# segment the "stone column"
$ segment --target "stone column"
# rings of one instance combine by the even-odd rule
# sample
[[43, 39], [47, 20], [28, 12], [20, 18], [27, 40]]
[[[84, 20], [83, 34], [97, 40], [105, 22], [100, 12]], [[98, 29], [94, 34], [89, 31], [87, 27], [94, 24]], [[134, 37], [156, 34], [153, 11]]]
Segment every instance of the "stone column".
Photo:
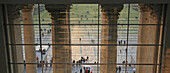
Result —
[[[153, 25], [155, 26], [150, 26], [152, 27], [150, 31], [152, 34], [153, 35], [156, 37], [152, 38], [151, 42], [154, 42], [154, 44], [161, 44], [162, 34], [162, 26], [160, 25]], [[161, 9], [159, 5], [156, 5], [152, 7], [155, 7], [153, 8], [152, 9], [150, 18], [151, 20], [150, 24], [162, 24], [161, 21], [162, 23], [162, 19], [158, 17], [161, 17], [161, 13], [160, 15]], [[153, 54], [153, 61], [154, 59], [153, 63], [156, 64], [158, 63], [159, 65], [159, 61], [160, 57], [159, 59], [161, 47], [155, 46], [154, 45], [153, 50], [150, 51], [153, 51], [154, 56]], [[153, 73], [154, 73], [158, 72], [159, 68], [157, 65], [154, 65], [153, 68]]]
[[[138, 39], [138, 44], [159, 44], [159, 41], [160, 37], [159, 39], [160, 33], [159, 33], [160, 31], [159, 26], [155, 25], [141, 25], [139, 26]], [[158, 47], [156, 46], [138, 46], [137, 51], [137, 63], [148, 64], [156, 64], [158, 49]], [[154, 12], [153, 14], [153, 9], [148, 5], [141, 4], [139, 5], [140, 13], [140, 24], [156, 24], [158, 23], [157, 18], [157, 16]], [[156, 66], [150, 65], [139, 65], [135, 66], [137, 67], [137, 73], [152, 73], [156, 70], [154, 70]]]
[[[70, 40], [69, 35], [70, 37], [69, 32], [69, 28], [71, 28], [67, 25], [56, 25], [58, 24], [68, 24], [68, 16], [67, 12], [69, 11], [70, 7], [70, 5], [66, 5], [62, 4], [58, 5], [54, 5], [50, 4], [52, 5], [46, 5], [46, 8], [51, 15], [52, 23], [52, 24], [56, 24], [54, 25], [52, 25], [52, 44], [61, 44], [61, 45], [55, 45], [52, 46], [53, 50], [53, 63], [63, 63], [61, 64], [53, 64], [53, 73], [59, 73], [57, 72], [64, 73], [71, 73], [71, 63], [70, 65], [71, 61], [71, 47], [67, 45], [66, 47], [66, 45], [62, 45], [62, 44], [69, 44], [69, 38]], [[68, 64], [65, 64], [66, 63]]]
[[[11, 5], [7, 5], [8, 17], [8, 24], [16, 24], [20, 24], [20, 18], [19, 7], [21, 6], [14, 4], [9, 4]], [[10, 39], [10, 43], [15, 44], [22, 44], [21, 28], [21, 27], [20, 25], [16, 25], [12, 26], [14, 25], [11, 26], [9, 25], [9, 32], [10, 30], [9, 36], [11, 36]], [[13, 45], [13, 47], [12, 45], [10, 49], [11, 51], [12, 61], [10, 62], [17, 63], [22, 63], [24, 62], [23, 57], [23, 50], [22, 46], [18, 45]], [[15, 64], [14, 63], [13, 68], [14, 73], [23, 73], [24, 71], [24, 65], [22, 64]]]
[[170, 13], [169, 15], [170, 11], [170, 6], [168, 3], [166, 13], [166, 18], [164, 19], [166, 19], [165, 23], [166, 21], [165, 26], [165, 30], [164, 28], [165, 32], [164, 30], [165, 38], [164, 40], [165, 44], [164, 42], [165, 47], [163, 47], [163, 59], [162, 57], [163, 61], [162, 68], [161, 67], [162, 71], [161, 73], [170, 73], [170, 44], [169, 46], [170, 42], [170, 33], [169, 35], [170, 29]]
[[[67, 50], [67, 54], [68, 54], [68, 63], [72, 63], [72, 52], [71, 52], [71, 45], [68, 46], [68, 45], [66, 49]], [[70, 10], [71, 8], [70, 8], [70, 4], [69, 7], [67, 8], [67, 10], [66, 10], [66, 24], [70, 24]], [[67, 35], [70, 35], [67, 37], [67, 42], [68, 44], [71, 44], [71, 38], [70, 37], [71, 37], [71, 32], [70, 31], [72, 31], [70, 30], [70, 26], [69, 25], [67, 26], [68, 31], [67, 32], [69, 32]], [[67, 65], [67, 68], [68, 70], [67, 70], [67, 73], [71, 73], [72, 72], [72, 65], [71, 64]], [[70, 30], [70, 31], [69, 31]], [[70, 37], [69, 36], [70, 36]]]
[[[24, 44], [35, 44], [34, 27], [33, 25], [23, 25], [24, 35]], [[24, 5], [23, 9], [22, 7], [23, 20], [23, 24], [33, 24], [33, 4], [27, 4], [29, 5]], [[29, 63], [36, 63], [36, 53], [35, 46], [33, 45], [25, 45], [25, 57], [26, 61], [24, 62]], [[26, 64], [26, 72], [29, 73], [37, 73], [37, 65], [35, 64]]]
[[[102, 16], [103, 20], [102, 18], [103, 23], [102, 21], [103, 24], [107, 24], [106, 26], [104, 25], [102, 26], [101, 39], [101, 41], [102, 39], [101, 44], [117, 44], [117, 25], [113, 25], [113, 24], [117, 24], [119, 12], [123, 9], [123, 5], [101, 5], [102, 11], [103, 16], [102, 14]], [[102, 46], [101, 49], [101, 63], [106, 63], [106, 64], [107, 65], [101, 65], [101, 73], [116, 73], [116, 64], [107, 64], [107, 63], [116, 63], [117, 59], [117, 46]]]

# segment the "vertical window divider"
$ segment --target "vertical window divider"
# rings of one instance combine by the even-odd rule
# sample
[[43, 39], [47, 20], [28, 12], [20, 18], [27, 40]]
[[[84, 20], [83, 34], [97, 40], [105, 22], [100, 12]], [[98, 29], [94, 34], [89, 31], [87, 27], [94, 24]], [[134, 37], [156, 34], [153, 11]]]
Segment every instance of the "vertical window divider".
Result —
[[128, 20], [127, 33], [127, 39], [126, 50], [125, 48], [126, 52], [126, 62], [125, 73], [127, 73], [127, 68], [128, 60], [127, 62], [128, 54], [128, 40], [129, 36], [128, 38], [129, 34], [129, 23], [130, 11], [130, 4], [128, 4]]
[[163, 10], [162, 8], [163, 12], [163, 24], [162, 31], [161, 44], [160, 56], [159, 63], [159, 68], [158, 73], [162, 73], [162, 66], [164, 57], [163, 56], [165, 52], [165, 35], [166, 31], [164, 30], [166, 30], [165, 25], [166, 27], [166, 20], [167, 8], [167, 4], [163, 4], [162, 6]]
[[[6, 39], [5, 37], [6, 41], [6, 47], [7, 57], [8, 67], [9, 73], [12, 73], [11, 68], [10, 60], [11, 61], [10, 55], [10, 51], [8, 37], [8, 32], [7, 28], [8, 30], [7, 25], [7, 17], [8, 19], [7, 14], [7, 5], [5, 4], [2, 5], [3, 13], [3, 17], [4, 25], [5, 29], [4, 27], [5, 35]], [[9, 24], [9, 26], [10, 26], [10, 25]], [[24, 62], [24, 64], [25, 64], [25, 63]]]
[[41, 34], [41, 27], [40, 14], [40, 7], [38, 3], [38, 12], [39, 24], [38, 23], [39, 27], [39, 34], [40, 44], [41, 56], [41, 63], [42, 73], [43, 73], [43, 58], [42, 54], [43, 50], [42, 47]]
[[100, 17], [99, 19], [100, 15], [100, 9], [99, 11], [100, 8], [98, 3], [98, 44], [97, 53], [98, 51], [97, 56], [98, 54], [97, 61], [97, 73], [99, 73], [99, 25]]

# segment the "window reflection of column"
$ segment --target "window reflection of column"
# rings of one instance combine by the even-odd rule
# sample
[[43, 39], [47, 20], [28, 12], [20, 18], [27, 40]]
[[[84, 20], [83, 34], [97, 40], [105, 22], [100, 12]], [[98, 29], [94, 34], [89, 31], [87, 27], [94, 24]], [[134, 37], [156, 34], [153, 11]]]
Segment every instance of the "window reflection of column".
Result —
[[[150, 5], [152, 6], [151, 9], [152, 9], [151, 13], [151, 17], [150, 17], [153, 21], [152, 20], [151, 24], [154, 23], [152, 24], [157, 24], [159, 25], [152, 26], [152, 31], [149, 31], [154, 33], [152, 34], [156, 36], [155, 37], [153, 41], [151, 42], [155, 42], [153, 43], [157, 44], [161, 43], [161, 40], [162, 36], [161, 38], [162, 34], [162, 26], [159, 24], [162, 24], [162, 12], [161, 14], [162, 10], [162, 8], [161, 10], [162, 6], [158, 4], [156, 5]], [[159, 63], [159, 54], [161, 47], [156, 46], [153, 48], [156, 48], [152, 50], [154, 50], [154, 54], [153, 59], [154, 59], [153, 63], [155, 64]], [[154, 65], [153, 69], [153, 73], [156, 73], [159, 69], [160, 68], [156, 65]]]
[[[8, 19], [8, 24], [20, 24], [20, 15], [19, 11], [20, 5], [13, 4], [9, 4], [7, 5]], [[12, 44], [22, 44], [21, 28], [21, 26], [19, 25], [10, 25], [9, 28], [10, 32], [9, 36], [11, 36], [10, 41]], [[11, 50], [11, 54], [12, 60], [11, 62], [16, 63], [22, 63], [24, 62], [23, 57], [23, 50], [22, 46], [18, 45], [13, 45], [10, 50]], [[24, 71], [24, 65], [22, 64], [13, 64], [13, 69], [14, 73], [23, 73]]]
[[[24, 44], [35, 44], [35, 38], [34, 34], [35, 36], [34, 30], [34, 26], [32, 25], [23, 25], [24, 35]], [[33, 4], [27, 4], [29, 5], [24, 5], [22, 9], [23, 19], [23, 24], [33, 24], [33, 7], [34, 9]], [[26, 61], [24, 62], [29, 63], [37, 63], [36, 60], [36, 53], [35, 46], [33, 45], [25, 45], [25, 59]], [[35, 64], [26, 64], [26, 72], [29, 73], [37, 73], [37, 65]]]
[[[101, 5], [102, 11], [102, 23], [107, 25], [103, 25], [101, 29], [102, 30], [101, 35], [101, 44], [117, 44], [117, 25], [114, 24], [117, 24], [119, 12], [123, 9], [123, 5]], [[116, 73], [116, 64], [115, 64], [117, 60], [117, 46], [102, 46], [101, 49], [101, 63], [106, 63], [106, 65], [101, 65], [101, 72], [104, 73]], [[108, 64], [111, 63], [113, 64]]]
[[[138, 44], [158, 44], [159, 42], [160, 36], [159, 38], [160, 34], [160, 26], [156, 25], [141, 25], [139, 26], [138, 39]], [[137, 53], [137, 63], [141, 63], [156, 64], [158, 50], [158, 46], [138, 46]], [[158, 23], [158, 19], [157, 14], [154, 10], [156, 9], [151, 8], [154, 6], [141, 4], [139, 5], [140, 13], [140, 24], [156, 24]], [[155, 70], [155, 66], [153, 65], [143, 65], [139, 66], [140, 65], [136, 66], [137, 68], [137, 73], [153, 73]]]
[[[70, 31], [69, 33], [70, 27], [67, 25], [56, 25], [58, 24], [67, 24], [69, 23], [68, 19], [69, 20], [68, 12], [70, 11], [70, 5], [58, 4], [59, 5], [48, 4], [50, 5], [46, 5], [46, 8], [51, 15], [52, 23], [52, 24], [56, 24], [54, 25], [52, 25], [52, 44], [69, 44], [69, 43], [70, 38], [69, 40], [70, 33], [69, 35]], [[58, 46], [56, 45], [51, 46], [53, 47], [53, 63], [71, 63], [71, 47], [67, 45], [66, 47], [66, 45], [62, 45]], [[59, 73], [57, 72], [64, 73], [71, 73], [71, 64], [53, 64], [53, 73]]]

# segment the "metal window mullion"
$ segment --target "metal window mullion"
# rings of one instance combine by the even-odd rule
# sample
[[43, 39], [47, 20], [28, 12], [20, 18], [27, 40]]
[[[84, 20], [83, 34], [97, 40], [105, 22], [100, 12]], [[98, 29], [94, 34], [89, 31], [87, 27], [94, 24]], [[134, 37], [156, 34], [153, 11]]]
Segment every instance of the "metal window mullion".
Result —
[[[69, 6], [67, 13], [68, 11], [68, 19], [69, 31], [69, 50], [68, 51], [69, 55], [72, 55], [71, 44], [71, 33], [70, 20], [70, 8]], [[72, 56], [68, 56], [71, 57], [69, 60], [71, 59], [72, 62]], [[71, 51], [70, 52], [70, 50], [71, 50]], [[70, 62], [69, 63], [70, 65]], [[71, 68], [72, 68], [72, 67], [71, 66]], [[71, 69], [71, 71], [72, 71], [72, 70]]]
[[97, 55], [98, 55], [97, 60], [97, 73], [99, 73], [99, 43], [100, 45], [99, 40], [99, 26], [100, 22], [99, 24], [100, 16], [100, 12], [99, 8], [100, 10], [100, 5], [98, 3], [98, 41], [97, 52], [98, 52]]
[[[156, 28], [157, 33], [156, 34], [156, 44], [159, 44], [160, 39], [159, 41], [160, 37], [160, 33], [162, 33], [160, 31], [161, 27], [160, 29], [161, 25], [157, 25]], [[160, 47], [156, 47], [154, 53], [154, 57], [156, 58], [153, 59], [155, 64], [158, 64], [158, 54], [159, 50], [158, 52], [159, 48]], [[162, 14], [162, 4], [161, 7], [160, 11], [158, 11], [157, 21], [158, 19], [157, 24], [161, 23], [161, 18], [160, 18]], [[157, 65], [153, 67], [153, 72], [156, 73], [157, 71]], [[161, 45], [162, 47], [162, 44]]]
[[39, 41], [40, 39], [40, 44], [41, 56], [41, 63], [42, 73], [43, 73], [43, 58], [42, 53], [43, 51], [42, 46], [41, 33], [41, 27], [40, 14], [40, 7], [38, 3], [38, 14], [39, 18], [38, 16], [39, 20], [39, 25], [38, 23], [39, 27], [39, 39], [40, 37]]
[[157, 73], [161, 73], [162, 71], [162, 62], [163, 64], [162, 60], [163, 62], [163, 57], [165, 50], [165, 31], [166, 27], [165, 29], [166, 21], [166, 17], [167, 11], [166, 13], [167, 9], [167, 4], [163, 4], [163, 8], [162, 6], [163, 10], [162, 8], [163, 12], [163, 23], [162, 32], [161, 45], [160, 55], [159, 64], [160, 62], [159, 67], [159, 72]]
[[126, 62], [125, 73], [127, 73], [127, 67], [128, 63], [127, 65], [128, 61], [127, 62], [128, 55], [128, 45], [129, 47], [128, 42], [129, 36], [128, 38], [129, 34], [129, 23], [130, 11], [130, 4], [128, 4], [128, 20], [127, 33], [127, 40], [126, 53]]
[[7, 19], [6, 21], [7, 17], [7, 13], [6, 15], [7, 11], [6, 8], [7, 8], [5, 4], [2, 5], [3, 13], [4, 25], [5, 29], [4, 27], [5, 35], [6, 39], [5, 37], [6, 41], [6, 49], [7, 55], [8, 67], [9, 73], [12, 73], [11, 68], [11, 67], [10, 60], [11, 62], [9, 49], [8, 34], [8, 32], [7, 28], [8, 30], [7, 25]]

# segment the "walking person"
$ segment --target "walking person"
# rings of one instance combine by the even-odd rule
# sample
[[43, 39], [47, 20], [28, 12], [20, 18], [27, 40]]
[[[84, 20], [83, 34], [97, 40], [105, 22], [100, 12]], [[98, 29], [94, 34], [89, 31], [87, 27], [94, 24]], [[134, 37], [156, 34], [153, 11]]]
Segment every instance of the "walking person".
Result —
[[121, 67], [119, 65], [119, 73], [121, 73]]
[[50, 66], [51, 67], [52, 67], [53, 59], [53, 58], [49, 61], [51, 61]]
[[117, 73], [118, 69], [116, 66], [116, 73]]
[[87, 57], [87, 61], [89, 59], [88, 55]]
[[48, 66], [48, 61], [46, 61], [46, 71]]
[[42, 33], [42, 38], [44, 35], [44, 33]]
[[39, 57], [36, 57], [37, 63], [39, 63]]
[[82, 67], [80, 70], [80, 73], [82, 73]]
[[122, 40], [120, 42], [122, 45]]
[[133, 73], [135, 73], [136, 69], [135, 67], [133, 70]]
[[86, 69], [86, 73], [88, 73], [88, 69]]

